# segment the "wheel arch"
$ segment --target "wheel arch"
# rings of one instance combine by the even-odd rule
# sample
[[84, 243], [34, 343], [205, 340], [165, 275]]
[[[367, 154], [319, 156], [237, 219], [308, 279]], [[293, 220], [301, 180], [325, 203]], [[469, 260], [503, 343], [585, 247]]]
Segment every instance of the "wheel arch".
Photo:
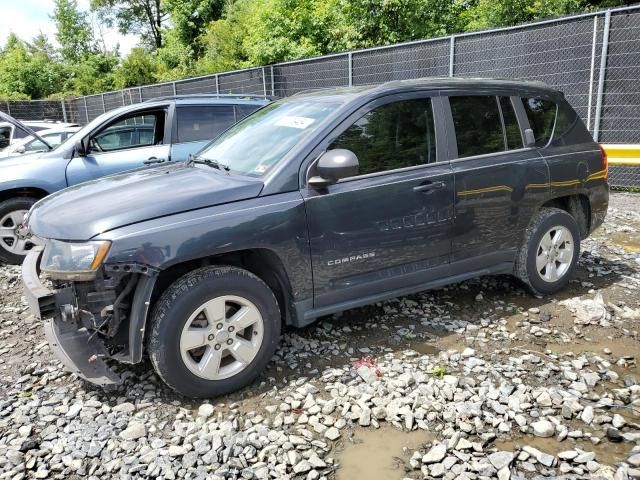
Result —
[[41, 188], [37, 187], [14, 187], [16, 188], [7, 189], [0, 192], [0, 202], [1, 202], [17, 197], [30, 197], [35, 198], [39, 200], [49, 195], [49, 192]]
[[591, 205], [588, 195], [581, 193], [576, 194], [562, 195], [549, 199], [541, 205], [539, 209], [550, 207], [558, 208], [567, 212], [575, 219], [579, 228], [581, 239], [586, 238], [591, 230]]
[[227, 265], [245, 269], [257, 276], [265, 282], [273, 292], [277, 300], [282, 316], [282, 321], [288, 325], [295, 324], [295, 318], [296, 312], [292, 302], [292, 289], [288, 274], [283, 262], [277, 254], [271, 250], [263, 248], [252, 248], [218, 254], [199, 258], [175, 264], [160, 272], [151, 299], [152, 305], [166, 289], [177, 279], [190, 271], [204, 266]]

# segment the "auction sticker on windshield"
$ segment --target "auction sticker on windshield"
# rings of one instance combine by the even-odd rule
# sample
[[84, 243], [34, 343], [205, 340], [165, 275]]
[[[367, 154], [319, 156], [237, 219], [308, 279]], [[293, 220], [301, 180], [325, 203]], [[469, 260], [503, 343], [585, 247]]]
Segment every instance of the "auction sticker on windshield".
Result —
[[313, 118], [294, 116], [283, 116], [276, 121], [274, 125], [302, 129], [306, 129], [316, 120]]

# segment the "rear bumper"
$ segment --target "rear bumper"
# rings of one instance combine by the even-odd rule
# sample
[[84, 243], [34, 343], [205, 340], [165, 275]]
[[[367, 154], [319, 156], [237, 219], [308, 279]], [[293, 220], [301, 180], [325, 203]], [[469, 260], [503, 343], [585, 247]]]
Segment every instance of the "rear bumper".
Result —
[[36, 318], [43, 321], [45, 334], [51, 349], [57, 358], [72, 372], [92, 383], [103, 386], [120, 384], [123, 379], [104, 362], [109, 355], [99, 337], [93, 335], [76, 320], [64, 319], [59, 306], [61, 302], [59, 297], [70, 298], [69, 292], [55, 291], [46, 288], [40, 281], [38, 273], [38, 266], [43, 247], [35, 247], [26, 257], [22, 267], [22, 279], [24, 287], [24, 293], [32, 313]]

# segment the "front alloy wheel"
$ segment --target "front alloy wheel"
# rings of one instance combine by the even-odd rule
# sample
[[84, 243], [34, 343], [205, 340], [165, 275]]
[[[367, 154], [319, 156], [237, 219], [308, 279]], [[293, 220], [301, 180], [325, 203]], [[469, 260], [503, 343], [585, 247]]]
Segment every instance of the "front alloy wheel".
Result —
[[224, 295], [208, 301], [194, 312], [186, 322], [181, 334], [180, 345], [182, 360], [192, 373], [207, 380], [221, 380], [237, 374], [249, 365], [257, 355], [262, 344], [264, 330], [262, 317], [257, 307], [245, 298], [232, 295]]
[[154, 368], [165, 383], [178, 392], [189, 397], [211, 397], [232, 392], [253, 382], [267, 365], [276, 350], [280, 332], [281, 318], [278, 303], [271, 289], [257, 276], [240, 268], [228, 266], [212, 266], [195, 270], [178, 279], [162, 294], [153, 311], [147, 349]]

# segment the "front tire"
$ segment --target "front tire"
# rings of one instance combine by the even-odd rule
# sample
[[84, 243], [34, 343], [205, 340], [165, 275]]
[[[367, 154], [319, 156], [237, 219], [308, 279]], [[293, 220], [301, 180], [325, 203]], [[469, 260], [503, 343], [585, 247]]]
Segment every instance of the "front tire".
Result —
[[0, 262], [16, 265], [21, 264], [28, 252], [36, 243], [27, 238], [22, 237], [17, 233], [18, 228], [22, 223], [24, 216], [37, 200], [30, 197], [18, 197], [6, 200], [0, 203]]
[[567, 285], [576, 268], [580, 252], [580, 235], [578, 226], [573, 216], [563, 210], [556, 208], [544, 208], [535, 215], [526, 231], [525, 238], [516, 260], [515, 273], [530, 289], [535, 294], [549, 295], [558, 292]]
[[254, 381], [270, 361], [276, 349], [280, 334], [281, 316], [277, 301], [272, 291], [260, 278], [245, 270], [236, 267], [224, 266], [200, 268], [185, 275], [172, 284], [162, 295], [153, 312], [147, 347], [154, 369], [167, 385], [184, 396], [195, 398], [212, 397], [229, 393], [244, 387]]

